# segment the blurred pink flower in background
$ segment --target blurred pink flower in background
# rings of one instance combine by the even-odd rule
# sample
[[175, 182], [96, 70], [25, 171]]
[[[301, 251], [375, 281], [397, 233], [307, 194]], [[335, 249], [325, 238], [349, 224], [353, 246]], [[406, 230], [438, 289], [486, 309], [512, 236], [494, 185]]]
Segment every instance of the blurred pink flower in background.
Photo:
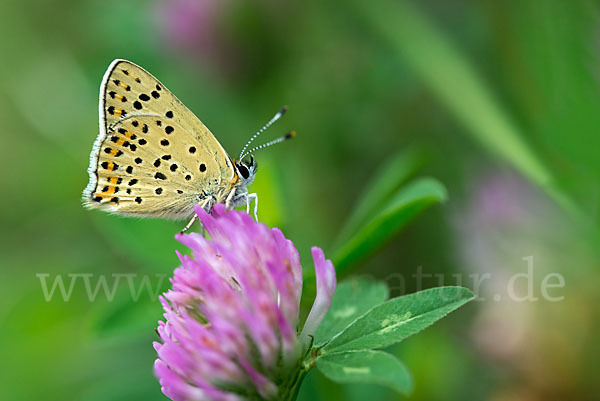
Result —
[[[585, 270], [594, 269], [592, 253], [580, 239], [582, 235], [574, 230], [572, 222], [548, 196], [515, 173], [503, 171], [480, 173], [474, 178], [464, 206], [453, 214], [453, 223], [456, 233], [456, 249], [467, 273], [480, 279], [481, 287], [477, 289], [482, 302], [472, 330], [473, 339], [480, 355], [496, 367], [514, 371], [515, 381], [508, 379], [496, 388], [494, 400], [514, 400], [579, 399], [576, 395], [582, 390], [578, 383], [585, 375], [576, 361], [581, 359], [592, 338], [589, 323], [593, 311], [582, 306], [597, 298], [596, 284], [587, 280]], [[554, 289], [552, 297], [565, 296], [560, 302], [552, 302], [542, 297], [541, 286], [545, 275], [559, 273], [565, 277], [566, 286]], [[513, 279], [514, 290], [519, 299], [511, 299], [507, 291], [515, 274], [522, 274], [518, 281]], [[528, 260], [523, 258], [532, 258], [533, 268], [529, 277]], [[528, 295], [530, 284], [533, 291], [529, 300], [521, 299]]]
[[157, 9], [158, 19], [162, 24], [163, 33], [168, 44], [175, 49], [186, 52], [189, 56], [198, 56], [202, 53], [206, 56], [216, 55], [224, 47], [223, 36], [219, 34], [220, 23], [223, 18], [223, 9], [227, 7], [230, 2], [226, 0], [221, 1], [203, 0], [162, 0], [157, 3]]
[[174, 54], [202, 69], [207, 70], [212, 77], [223, 79], [226, 83], [237, 82], [249, 83], [256, 79], [269, 77], [268, 73], [277, 64], [272, 55], [280, 50], [277, 27], [271, 25], [274, 21], [270, 18], [264, 18], [266, 14], [286, 5], [271, 1], [247, 3], [239, 0], [212, 1], [206, 0], [160, 0], [155, 9], [156, 18], [161, 28], [161, 32], [166, 48]]
[[178, 254], [182, 264], [174, 273], [172, 288], [161, 299], [165, 312], [165, 322], [159, 322], [158, 332], [162, 341], [154, 343], [158, 356], [154, 368], [165, 395], [175, 400], [208, 400], [283, 399], [293, 388], [299, 372], [301, 359], [313, 334], [329, 308], [336, 285], [335, 270], [319, 248], [312, 249], [317, 279], [317, 296], [300, 336], [297, 331], [300, 299], [302, 291], [302, 270], [298, 253], [292, 242], [284, 237], [279, 228], [270, 229], [263, 224], [257, 223], [246, 213], [225, 210], [224, 205], [218, 204], [212, 210], [212, 216], [197, 206], [196, 212], [210, 236], [211, 241], [196, 233], [177, 235], [177, 239], [193, 251], [191, 257]]

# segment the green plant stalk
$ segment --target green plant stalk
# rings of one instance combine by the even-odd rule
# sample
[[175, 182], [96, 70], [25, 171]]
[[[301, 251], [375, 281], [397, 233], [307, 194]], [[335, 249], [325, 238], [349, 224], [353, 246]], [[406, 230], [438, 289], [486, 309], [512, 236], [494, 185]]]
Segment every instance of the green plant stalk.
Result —
[[294, 401], [297, 397], [302, 383], [305, 377], [308, 372], [314, 365], [314, 359], [310, 358], [312, 362], [306, 364], [306, 361], [302, 362], [291, 377], [289, 381], [284, 384], [279, 388], [283, 390], [280, 395], [280, 400], [285, 401]]

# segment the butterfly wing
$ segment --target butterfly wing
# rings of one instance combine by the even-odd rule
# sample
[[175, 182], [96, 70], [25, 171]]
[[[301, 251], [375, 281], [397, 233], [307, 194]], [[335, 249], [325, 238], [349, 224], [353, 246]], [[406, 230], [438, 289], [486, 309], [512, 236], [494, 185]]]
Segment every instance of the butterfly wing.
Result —
[[100, 92], [100, 133], [94, 145], [90, 158], [89, 174], [90, 180], [83, 194], [84, 205], [91, 208], [98, 208], [121, 215], [174, 218], [183, 218], [192, 215], [194, 205], [226, 188], [230, 188], [238, 179], [229, 156], [205, 125], [161, 83], [144, 69], [128, 61], [116, 59], [109, 67], [103, 79]]

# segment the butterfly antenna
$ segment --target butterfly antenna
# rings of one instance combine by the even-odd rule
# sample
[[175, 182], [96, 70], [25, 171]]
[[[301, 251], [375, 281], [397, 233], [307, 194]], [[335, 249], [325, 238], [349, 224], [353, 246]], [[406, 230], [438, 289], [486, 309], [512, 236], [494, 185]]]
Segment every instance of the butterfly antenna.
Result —
[[285, 141], [295, 137], [296, 136], [296, 132], [295, 131], [291, 131], [285, 135], [261, 145], [255, 147], [242, 154], [241, 158], [240, 156], [240, 160], [241, 160], [246, 156], [257, 151]]
[[[254, 134], [246, 144], [240, 153], [240, 161], [243, 157], [244, 153], [246, 150], [255, 139], [263, 132], [284, 115], [288, 108], [287, 106], [283, 106], [271, 119], [271, 120], [264, 125], [259, 131]], [[251, 152], [247, 152], [246, 154], [247, 154]]]

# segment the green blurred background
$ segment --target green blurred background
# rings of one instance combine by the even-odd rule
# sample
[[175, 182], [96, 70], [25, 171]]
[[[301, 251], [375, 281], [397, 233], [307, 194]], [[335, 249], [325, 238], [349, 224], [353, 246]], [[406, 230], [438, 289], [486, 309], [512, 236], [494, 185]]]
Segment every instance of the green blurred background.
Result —
[[[413, 372], [416, 388], [410, 400], [600, 400], [597, 378], [600, 367], [600, 347], [596, 339], [600, 312], [598, 251], [600, 183], [600, 8], [598, 2], [530, 0], [315, 1], [163, 0], [27, 1], [3, 0], [0, 5], [0, 98], [1, 144], [0, 339], [0, 400], [165, 400], [152, 373], [154, 329], [162, 311], [158, 302], [144, 294], [134, 303], [126, 286], [119, 286], [112, 302], [101, 296], [90, 303], [83, 285], [75, 285], [68, 303], [58, 296], [46, 303], [38, 274], [47, 274], [50, 285], [57, 275], [80, 274], [135, 274], [135, 284], [147, 273], [154, 288], [168, 289], [167, 277], [178, 264], [173, 250], [184, 248], [172, 238], [183, 223], [119, 218], [81, 208], [80, 194], [86, 183], [89, 152], [98, 130], [97, 95], [103, 72], [114, 58], [127, 58], [152, 72], [206, 123], [228, 151], [235, 156], [247, 139], [285, 103], [291, 110], [264, 136], [271, 138], [295, 128], [297, 139], [256, 155], [261, 169], [253, 189], [260, 194], [260, 220], [280, 227], [298, 246], [306, 269], [310, 270], [309, 247], [316, 244], [333, 254], [337, 237], [380, 166], [402, 152], [412, 152], [414, 169], [422, 176], [436, 177], [447, 189], [448, 200], [423, 213], [375, 255], [339, 273], [368, 275], [388, 282], [394, 295], [419, 289], [414, 273], [438, 274], [423, 281], [422, 287], [459, 284], [474, 288], [470, 275], [491, 274], [478, 290], [482, 301], [474, 302], [419, 335], [391, 348]], [[300, 395], [300, 400], [392, 400], [405, 398], [376, 386], [331, 384], [316, 371], [309, 373]], [[527, 271], [526, 257], [534, 257], [533, 287], [537, 302], [518, 302], [506, 298], [507, 283], [514, 274]], [[544, 301], [539, 288], [544, 277], [552, 272], [562, 274], [566, 286], [548, 291], [561, 302]], [[528, 286], [520, 279], [517, 293], [525, 294]]]

